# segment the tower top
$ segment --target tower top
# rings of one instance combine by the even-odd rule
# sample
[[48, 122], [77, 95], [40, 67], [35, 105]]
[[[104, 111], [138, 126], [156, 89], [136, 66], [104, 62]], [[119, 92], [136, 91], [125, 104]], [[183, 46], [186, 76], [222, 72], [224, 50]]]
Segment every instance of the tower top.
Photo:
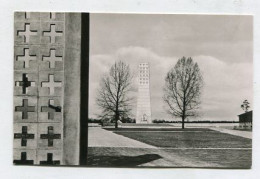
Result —
[[140, 63], [139, 66], [149, 66], [149, 63], [147, 62], [142, 62], [144, 63]]

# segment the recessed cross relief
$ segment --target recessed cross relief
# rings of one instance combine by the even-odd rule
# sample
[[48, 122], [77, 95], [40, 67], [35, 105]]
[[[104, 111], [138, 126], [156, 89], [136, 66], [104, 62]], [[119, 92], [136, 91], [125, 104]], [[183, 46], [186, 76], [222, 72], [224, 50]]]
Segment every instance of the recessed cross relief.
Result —
[[21, 152], [21, 159], [19, 160], [14, 160], [13, 163], [20, 165], [26, 164], [24, 165], [28, 164], [26, 165], [30, 164], [33, 164], [34, 161], [32, 160], [27, 160], [27, 153], [25, 152]]
[[58, 160], [53, 160], [53, 154], [51, 153], [47, 153], [47, 161], [40, 161], [40, 164], [43, 165], [59, 165], [60, 163], [60, 161]]
[[27, 131], [27, 126], [22, 126], [22, 133], [14, 133], [14, 139], [21, 139], [21, 146], [27, 146], [27, 140], [30, 139], [34, 139], [34, 134], [29, 134]]
[[37, 31], [35, 30], [30, 30], [30, 25], [29, 23], [25, 23], [25, 29], [23, 30], [18, 30], [18, 34], [16, 35], [20, 36], [24, 36], [24, 41], [25, 43], [29, 43], [30, 39], [30, 36], [34, 36], [37, 35]]
[[35, 86], [35, 82], [34, 81], [30, 81], [28, 80], [28, 76], [27, 74], [23, 74], [22, 77], [22, 81], [17, 81], [15, 82], [15, 86], [21, 86], [22, 88], [22, 94], [27, 94], [27, 88], [32, 86], [33, 87]]
[[56, 56], [56, 51], [55, 49], [51, 49], [49, 55], [50, 56], [43, 56], [43, 61], [48, 61], [49, 63], [49, 68], [55, 68], [55, 65], [56, 61], [62, 61], [62, 57], [60, 56]]
[[46, 134], [41, 134], [40, 137], [42, 139], [47, 139], [48, 141], [48, 145], [49, 147], [53, 147], [54, 138], [55, 139], [61, 139], [61, 134], [55, 134], [54, 131], [54, 127], [52, 126], [48, 126], [48, 133]]
[[36, 60], [36, 55], [30, 55], [29, 50], [29, 48], [24, 48], [23, 53], [23, 55], [21, 55], [17, 56], [17, 61], [24, 61], [23, 69], [24, 68], [28, 68], [30, 67], [29, 63], [30, 65], [30, 61], [35, 60]]
[[47, 106], [42, 106], [41, 108], [41, 112], [48, 112], [48, 119], [49, 119], [53, 120], [54, 118], [55, 111], [56, 112], [61, 112], [61, 107], [59, 106], [55, 106], [54, 101], [54, 100], [49, 100], [49, 105]]
[[29, 13], [31, 12], [25, 12], [25, 19], [29, 19], [31, 14]]
[[50, 26], [50, 30], [49, 31], [45, 31], [43, 32], [43, 36], [46, 36], [50, 38], [50, 43], [55, 43], [56, 41], [56, 37], [62, 36], [63, 35], [62, 31], [56, 31], [56, 26], [55, 24], [51, 24]]
[[15, 111], [20, 112], [22, 112], [22, 119], [28, 119], [28, 113], [31, 112], [35, 112], [35, 106], [29, 106], [28, 101], [28, 99], [23, 99], [23, 105], [21, 106], [17, 106], [15, 107]]
[[49, 81], [42, 82], [42, 87], [48, 87], [49, 89], [49, 93], [50, 95], [54, 95], [55, 89], [55, 88], [60, 87], [61, 87], [62, 83], [59, 81], [54, 81], [54, 75], [49, 75]]
[[50, 19], [56, 19], [56, 13], [52, 12], [50, 12]]

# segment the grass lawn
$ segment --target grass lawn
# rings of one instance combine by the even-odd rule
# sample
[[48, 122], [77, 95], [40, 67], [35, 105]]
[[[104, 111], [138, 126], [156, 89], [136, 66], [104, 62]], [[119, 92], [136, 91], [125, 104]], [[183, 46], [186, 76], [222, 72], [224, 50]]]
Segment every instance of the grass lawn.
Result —
[[250, 149], [252, 146], [252, 140], [250, 139], [223, 133], [205, 128], [187, 128], [183, 130], [179, 128], [121, 128], [117, 129], [111, 128], [106, 129], [117, 134], [148, 144], [158, 147], [159, 148], [140, 148], [118, 147], [88, 147], [88, 166], [109, 167], [185, 167], [208, 168], [251, 168], [252, 158], [252, 150]]
[[[144, 143], [158, 147], [186, 148], [252, 148], [252, 140], [245, 138], [228, 134], [222, 133], [208, 129], [187, 128], [182, 131], [182, 129], [175, 128], [169, 129], [139, 129], [122, 128], [115, 130], [114, 128], [113, 131], [114, 133], [137, 140]], [[155, 131], [157, 132], [150, 132]], [[173, 132], [166, 132], [171, 131]]]

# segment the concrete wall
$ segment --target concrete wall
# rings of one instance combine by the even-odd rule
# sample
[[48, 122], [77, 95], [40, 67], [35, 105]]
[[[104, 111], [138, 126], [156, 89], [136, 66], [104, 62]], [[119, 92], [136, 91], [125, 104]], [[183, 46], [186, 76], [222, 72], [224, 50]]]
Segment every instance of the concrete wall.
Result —
[[81, 14], [47, 13], [34, 13], [16, 12], [14, 16], [14, 117], [14, 147], [13, 158], [15, 164], [65, 165], [79, 165], [80, 128], [80, 80], [81, 58]]
[[80, 135], [80, 80], [81, 60], [80, 62], [81, 56], [81, 14], [77, 13], [69, 13], [65, 15], [65, 31], [66, 29], [65, 46], [64, 77], [66, 84], [65, 83], [64, 95], [64, 136], [63, 163], [67, 165], [79, 165], [79, 151], [80, 145], [79, 147]]

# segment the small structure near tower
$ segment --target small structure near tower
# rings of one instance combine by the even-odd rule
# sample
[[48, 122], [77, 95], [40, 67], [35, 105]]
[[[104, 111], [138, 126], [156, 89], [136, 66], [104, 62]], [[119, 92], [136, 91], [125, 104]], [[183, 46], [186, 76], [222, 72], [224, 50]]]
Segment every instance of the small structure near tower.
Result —
[[138, 91], [137, 106], [137, 110], [136, 123], [152, 123], [151, 114], [150, 94], [150, 73], [149, 64], [147, 63], [140, 63], [139, 65], [138, 84]]
[[252, 117], [253, 113], [252, 111], [248, 111], [248, 110], [250, 107], [249, 105], [251, 104], [247, 101], [249, 100], [244, 100], [241, 106], [241, 107], [245, 112], [245, 113], [238, 115], [239, 119], [239, 128], [247, 129], [249, 129], [247, 128], [252, 129]]
[[246, 112], [242, 114], [238, 115], [239, 119], [239, 128], [250, 129], [252, 129], [252, 120], [253, 112], [251, 111], [247, 112]]

